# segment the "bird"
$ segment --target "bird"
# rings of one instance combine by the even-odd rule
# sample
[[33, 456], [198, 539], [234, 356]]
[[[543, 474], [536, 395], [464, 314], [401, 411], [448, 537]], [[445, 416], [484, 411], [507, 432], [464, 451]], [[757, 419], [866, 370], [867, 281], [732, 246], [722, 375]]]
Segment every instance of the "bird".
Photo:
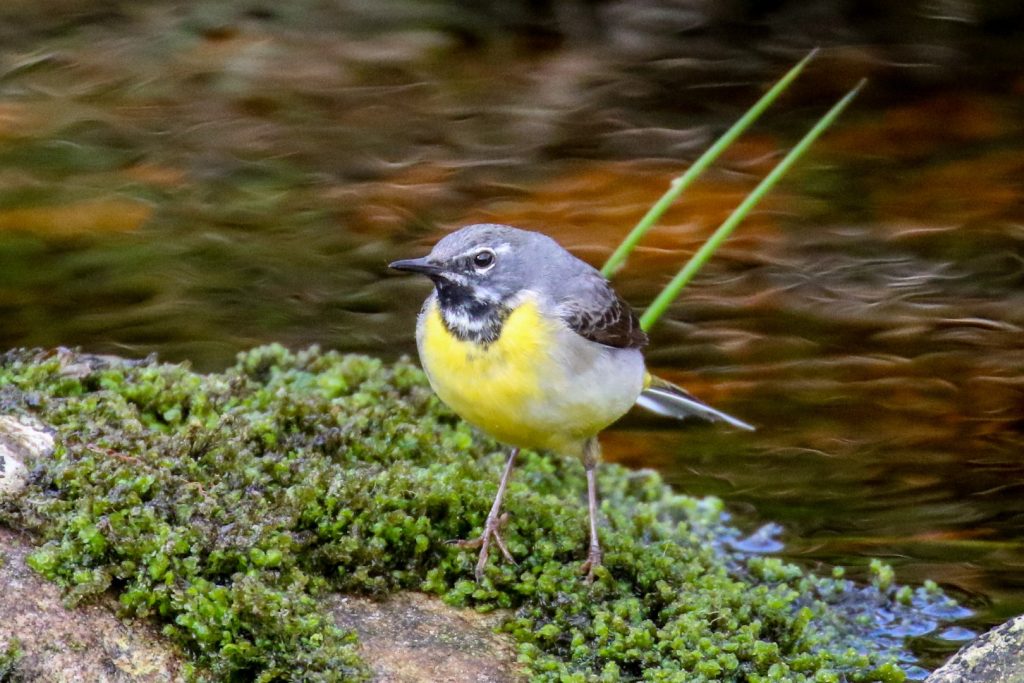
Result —
[[647, 372], [643, 352], [648, 340], [632, 307], [619, 296], [600, 272], [542, 233], [491, 223], [466, 226], [441, 238], [425, 257], [392, 261], [389, 268], [427, 276], [434, 285], [417, 319], [416, 340], [421, 365], [435, 394], [464, 420], [510, 448], [495, 496], [480, 537], [452, 542], [461, 548], [480, 549], [474, 575], [482, 583], [493, 542], [508, 562], [516, 564], [501, 535], [507, 516], [500, 512], [519, 449], [543, 450], [581, 459], [586, 474], [590, 542], [587, 558], [579, 569], [591, 583], [603, 559], [599, 541], [596, 470], [600, 457], [599, 433], [637, 404], [658, 414], [682, 419], [693, 416], [752, 431], [752, 425], [704, 404], [688, 392]]

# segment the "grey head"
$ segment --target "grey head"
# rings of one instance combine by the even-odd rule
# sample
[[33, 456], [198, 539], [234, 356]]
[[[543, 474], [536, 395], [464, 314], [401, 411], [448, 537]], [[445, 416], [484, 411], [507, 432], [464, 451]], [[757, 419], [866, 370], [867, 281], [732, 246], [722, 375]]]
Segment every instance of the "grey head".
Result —
[[557, 292], [550, 291], [568, 280], [597, 273], [592, 267], [575, 257], [546, 235], [497, 224], [479, 224], [465, 227], [448, 235], [438, 242], [429, 254], [423, 258], [399, 261], [389, 264], [391, 268], [426, 274], [438, 286], [439, 294], [468, 295], [495, 304], [507, 302], [526, 290], [557, 297]]
[[462, 337], [471, 337], [485, 342], [497, 337], [504, 319], [526, 293], [531, 293], [553, 308], [579, 297], [586, 297], [592, 288], [607, 289], [607, 282], [593, 267], [575, 257], [546, 235], [497, 224], [479, 224], [466, 227], [443, 237], [426, 257], [397, 261], [390, 264], [390, 268], [424, 274], [434, 282], [441, 311], [450, 330]]

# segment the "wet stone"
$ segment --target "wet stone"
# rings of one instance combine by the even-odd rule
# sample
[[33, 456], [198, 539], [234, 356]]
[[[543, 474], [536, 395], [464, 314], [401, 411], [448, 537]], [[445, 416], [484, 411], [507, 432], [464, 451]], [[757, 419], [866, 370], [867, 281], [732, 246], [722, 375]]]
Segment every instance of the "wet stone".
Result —
[[943, 666], [926, 679], [926, 683], [1024, 683], [1024, 616], [1020, 616], [989, 631], [964, 647]]

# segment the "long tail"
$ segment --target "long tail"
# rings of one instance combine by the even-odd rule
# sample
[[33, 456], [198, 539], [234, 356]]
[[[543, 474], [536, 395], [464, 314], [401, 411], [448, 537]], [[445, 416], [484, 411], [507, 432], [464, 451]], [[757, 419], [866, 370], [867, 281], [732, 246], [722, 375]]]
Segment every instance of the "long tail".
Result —
[[679, 387], [652, 375], [648, 375], [649, 379], [646, 387], [637, 400], [637, 404], [657, 414], [681, 419], [692, 416], [714, 422], [721, 421], [738, 428], [753, 431], [754, 427], [747, 423], [709, 406]]

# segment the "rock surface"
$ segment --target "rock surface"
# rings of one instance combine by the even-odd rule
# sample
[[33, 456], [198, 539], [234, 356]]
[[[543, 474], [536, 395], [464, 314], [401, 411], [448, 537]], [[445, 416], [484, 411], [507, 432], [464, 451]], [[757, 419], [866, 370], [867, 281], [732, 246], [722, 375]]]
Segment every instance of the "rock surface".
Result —
[[1020, 616], [991, 630], [964, 647], [943, 666], [926, 679], [926, 683], [1024, 683], [1024, 616]]
[[354, 630], [359, 634], [362, 654], [379, 681], [391, 683], [447, 682], [505, 683], [522, 679], [513, 665], [515, 658], [510, 639], [494, 633], [494, 628], [503, 618], [498, 614], [483, 614], [469, 610], [457, 610], [446, 605], [438, 598], [416, 593], [403, 593], [380, 603], [363, 598], [338, 596], [331, 601], [330, 609], [339, 625]]
[[[17, 670], [28, 681], [62, 683], [76, 681], [117, 682], [176, 682], [181, 680], [182, 655], [149, 625], [140, 621], [124, 622], [115, 617], [113, 601], [70, 609], [63, 607], [60, 588], [35, 574], [23, 564], [32, 547], [10, 530], [0, 528], [0, 545], [3, 549], [0, 565], [0, 651], [16, 638], [24, 653]], [[437, 598], [421, 594], [403, 593], [383, 602], [349, 596], [334, 596], [329, 606], [339, 625], [359, 632], [362, 653], [380, 683], [462, 682], [503, 683], [520, 680], [513, 663], [514, 654], [509, 640], [492, 630], [502, 617], [448, 607]]]
[[[16, 639], [24, 653], [17, 670], [25, 681], [53, 683], [94, 682], [182, 682], [183, 655], [150, 625], [142, 621], [123, 622], [114, 614], [114, 600], [68, 609], [63, 605], [61, 590], [24, 565], [32, 546], [11, 530], [0, 528], [0, 652]], [[514, 665], [514, 654], [510, 641], [492, 630], [502, 617], [451, 608], [435, 597], [407, 592], [382, 602], [351, 596], [333, 596], [329, 607], [339, 625], [359, 632], [362, 653], [380, 683], [436, 683], [472, 681], [483, 683], [508, 683], [522, 679]]]
[[[75, 681], [118, 682], [166, 682], [182, 680], [183, 655], [151, 625], [141, 621], [124, 622], [116, 616], [114, 598], [71, 609], [63, 606], [61, 589], [27, 567], [24, 560], [34, 550], [30, 541], [0, 526], [0, 652], [16, 640], [24, 654], [16, 667], [23, 680], [60, 683]], [[502, 617], [448, 607], [437, 598], [408, 592], [382, 602], [351, 596], [332, 596], [330, 610], [340, 626], [355, 630], [360, 636], [362, 654], [379, 682], [398, 683], [477, 681], [481, 683], [503, 683], [518, 680], [511, 641], [493, 632]], [[55, 442], [42, 426], [0, 415], [0, 501], [18, 494], [24, 487], [31, 460], [50, 455]]]

